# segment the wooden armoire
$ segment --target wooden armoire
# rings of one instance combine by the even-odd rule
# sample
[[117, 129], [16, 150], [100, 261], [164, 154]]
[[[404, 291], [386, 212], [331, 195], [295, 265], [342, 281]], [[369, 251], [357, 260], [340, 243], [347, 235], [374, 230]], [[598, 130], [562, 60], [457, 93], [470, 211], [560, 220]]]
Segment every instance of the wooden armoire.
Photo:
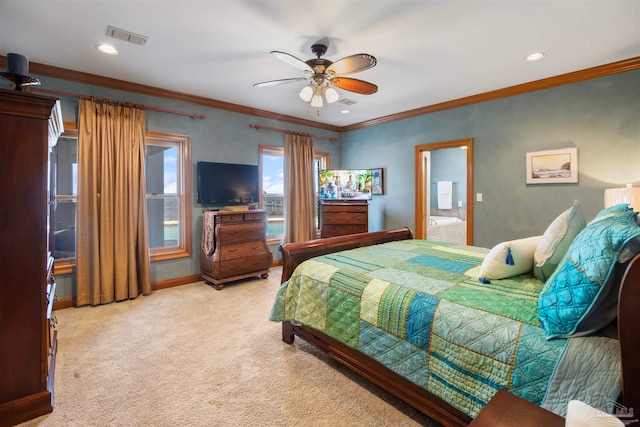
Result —
[[12, 90], [0, 89], [0, 345], [0, 426], [13, 425], [53, 411], [53, 382], [56, 346], [56, 332], [51, 317], [55, 288], [53, 273], [53, 215], [54, 211], [50, 154], [52, 147], [63, 130], [59, 101], [54, 98]]

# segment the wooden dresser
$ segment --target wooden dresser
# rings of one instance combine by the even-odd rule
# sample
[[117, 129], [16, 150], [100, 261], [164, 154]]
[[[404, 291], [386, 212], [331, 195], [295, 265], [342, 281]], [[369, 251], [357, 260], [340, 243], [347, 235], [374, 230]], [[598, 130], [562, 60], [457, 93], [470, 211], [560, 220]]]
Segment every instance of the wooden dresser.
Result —
[[216, 285], [216, 289], [222, 289], [224, 283], [259, 275], [263, 278], [267, 278], [273, 259], [272, 254], [266, 242], [267, 220], [266, 210], [250, 210], [248, 211], [227, 211], [205, 212], [203, 216], [203, 233], [201, 259], [202, 278], [206, 281]]
[[56, 99], [17, 91], [0, 89], [0, 180], [2, 187], [0, 194], [0, 262], [2, 278], [0, 285], [0, 426], [14, 425], [53, 411], [53, 383], [56, 347], [56, 332], [50, 319], [55, 291], [53, 272], [53, 209], [51, 184], [50, 150], [63, 130], [59, 104]]
[[320, 219], [321, 237], [323, 238], [357, 233], [368, 232], [368, 200], [352, 200], [348, 201], [342, 200], [322, 200], [320, 207]]

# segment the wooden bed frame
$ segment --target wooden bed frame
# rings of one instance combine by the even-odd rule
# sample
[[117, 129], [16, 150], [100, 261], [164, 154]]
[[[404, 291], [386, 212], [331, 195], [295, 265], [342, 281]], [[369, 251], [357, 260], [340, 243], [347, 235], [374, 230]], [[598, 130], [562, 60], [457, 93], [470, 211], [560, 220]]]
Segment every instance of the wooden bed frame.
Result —
[[[471, 420], [469, 416], [453, 407], [446, 402], [397, 374], [371, 358], [315, 329], [290, 322], [282, 322], [282, 338], [284, 342], [292, 344], [296, 335], [325, 352], [333, 358], [433, 419], [447, 426], [467, 426]], [[620, 403], [630, 410], [635, 409], [635, 419], [640, 413], [640, 344], [640, 255], [636, 255], [631, 261], [617, 267], [616, 274], [621, 278], [621, 284], [618, 311], [618, 331], [621, 348], [623, 372], [622, 394]], [[414, 235], [409, 227], [399, 229], [349, 235], [281, 245], [280, 249], [283, 259], [282, 282], [288, 280], [297, 266], [306, 259], [339, 251], [393, 241], [412, 239]]]

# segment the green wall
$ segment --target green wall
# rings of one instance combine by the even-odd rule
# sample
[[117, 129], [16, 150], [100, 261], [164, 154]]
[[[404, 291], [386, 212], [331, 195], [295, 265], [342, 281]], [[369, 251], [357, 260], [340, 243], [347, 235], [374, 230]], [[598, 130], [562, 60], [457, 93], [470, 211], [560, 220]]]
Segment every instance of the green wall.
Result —
[[[374, 197], [370, 206], [370, 230], [377, 230], [408, 226], [414, 228], [414, 182], [415, 178], [414, 149], [416, 145], [468, 138], [474, 139], [474, 193], [483, 193], [483, 202], [474, 202], [474, 245], [489, 247], [506, 240], [542, 234], [550, 222], [576, 200], [580, 201], [588, 221], [603, 207], [603, 189], [631, 183], [640, 186], [640, 70], [614, 75], [444, 111], [348, 132], [342, 135], [342, 167], [384, 167], [385, 195]], [[578, 147], [579, 179], [578, 184], [525, 185], [525, 156], [527, 152], [555, 149], [565, 147]]]

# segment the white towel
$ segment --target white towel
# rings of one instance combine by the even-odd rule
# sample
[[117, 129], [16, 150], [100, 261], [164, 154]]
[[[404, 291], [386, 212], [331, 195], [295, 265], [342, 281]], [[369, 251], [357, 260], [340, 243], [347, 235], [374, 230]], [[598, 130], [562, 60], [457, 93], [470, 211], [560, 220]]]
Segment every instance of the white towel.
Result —
[[453, 181], [437, 181], [437, 189], [438, 209], [452, 209], [452, 191]]

